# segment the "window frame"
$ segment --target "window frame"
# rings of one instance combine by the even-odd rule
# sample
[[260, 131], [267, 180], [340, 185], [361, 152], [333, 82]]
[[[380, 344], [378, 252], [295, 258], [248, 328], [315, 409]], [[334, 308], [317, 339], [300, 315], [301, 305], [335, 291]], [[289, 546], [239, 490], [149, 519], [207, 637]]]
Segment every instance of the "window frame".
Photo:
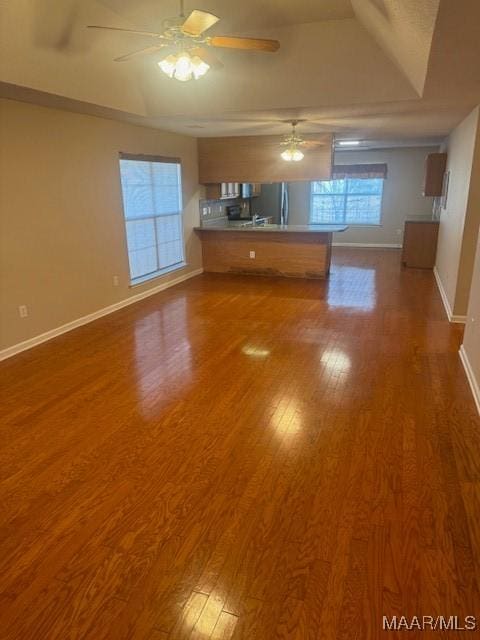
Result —
[[[187, 266], [186, 257], [186, 246], [184, 230], [183, 184], [183, 175], [181, 159], [177, 157], [172, 157], [153, 155], [135, 154], [120, 152], [118, 159], [118, 169], [122, 207], [122, 213], [124, 240], [128, 267], [129, 279], [129, 287], [132, 288], [140, 285], [172, 272], [179, 270]], [[180, 228], [182, 255], [182, 260], [166, 267], [161, 268], [134, 278], [131, 273], [130, 254], [128, 245], [127, 222], [131, 221], [146, 220], [152, 220], [154, 229], [155, 239], [155, 247], [157, 259], [157, 265], [159, 261], [157, 227], [156, 220], [166, 216], [158, 215], [147, 215], [130, 218], [126, 218], [126, 213], [123, 188], [121, 166], [121, 160], [126, 160], [153, 163], [174, 164], [178, 165], [178, 175], [179, 179], [178, 188]], [[175, 215], [173, 213], [165, 215]]]
[[[332, 182], [335, 178], [330, 179], [332, 180], [316, 180], [310, 182], [310, 199], [309, 224], [313, 225], [334, 224], [339, 224], [348, 225], [348, 227], [354, 227], [363, 228], [370, 227], [377, 228], [383, 226], [383, 208], [384, 194], [385, 178], [359, 178], [362, 179], [378, 179], [382, 180], [382, 191], [380, 197], [380, 208], [379, 223], [351, 223], [346, 221], [346, 204], [348, 196], [368, 196], [377, 195], [379, 194], [357, 193], [348, 193], [347, 189], [343, 193], [331, 194], [326, 194], [314, 193], [314, 183], [319, 182]], [[343, 214], [344, 218], [343, 222], [312, 222], [313, 201], [315, 196], [328, 196], [326, 197], [343, 196], [344, 208]], [[349, 179], [360, 179], [353, 176], [350, 178], [344, 178], [345, 182]]]

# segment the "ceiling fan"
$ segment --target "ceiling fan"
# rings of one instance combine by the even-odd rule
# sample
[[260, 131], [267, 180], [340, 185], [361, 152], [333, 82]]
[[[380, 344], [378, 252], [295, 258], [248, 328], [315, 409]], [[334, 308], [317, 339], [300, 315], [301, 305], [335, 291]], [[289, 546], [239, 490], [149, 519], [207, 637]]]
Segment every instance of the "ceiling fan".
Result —
[[300, 161], [304, 158], [304, 154], [302, 150], [324, 145], [324, 142], [317, 140], [307, 140], [305, 139], [297, 133], [296, 128], [299, 123], [306, 122], [306, 120], [301, 120], [298, 119], [286, 121], [286, 123], [290, 124], [292, 128], [290, 133], [284, 136], [280, 143], [281, 147], [285, 147], [284, 151], [280, 154], [285, 161], [292, 162], [296, 162]]
[[180, 16], [163, 20], [163, 33], [154, 32], [96, 25], [88, 25], [88, 28], [116, 31], [153, 38], [158, 41], [151, 46], [126, 54], [115, 59], [116, 62], [128, 61], [133, 58], [162, 51], [168, 55], [158, 63], [160, 67], [168, 76], [181, 81], [200, 78], [211, 68], [219, 68], [224, 66], [210, 49], [215, 48], [227, 48], [241, 50], [250, 50], [266, 52], [276, 52], [281, 44], [277, 40], [224, 36], [205, 36], [204, 33], [220, 20], [213, 14], [199, 10], [193, 10], [185, 19], [184, 10], [184, 0], [180, 0]]

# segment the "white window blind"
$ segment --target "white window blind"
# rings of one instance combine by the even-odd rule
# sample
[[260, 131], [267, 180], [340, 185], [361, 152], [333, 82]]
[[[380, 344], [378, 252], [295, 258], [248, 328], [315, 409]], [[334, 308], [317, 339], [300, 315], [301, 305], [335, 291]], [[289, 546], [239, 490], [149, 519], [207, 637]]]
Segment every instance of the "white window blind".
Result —
[[120, 170], [131, 282], [143, 280], [180, 267], [184, 265], [184, 253], [182, 223], [181, 173], [180, 162], [176, 159], [162, 159], [133, 156], [122, 154], [120, 160]]

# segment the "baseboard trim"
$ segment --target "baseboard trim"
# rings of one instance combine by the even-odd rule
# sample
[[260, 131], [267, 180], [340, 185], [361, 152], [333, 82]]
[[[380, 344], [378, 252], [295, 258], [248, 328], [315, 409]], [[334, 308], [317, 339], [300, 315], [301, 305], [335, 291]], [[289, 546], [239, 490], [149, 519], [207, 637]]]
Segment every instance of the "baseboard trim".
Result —
[[402, 248], [402, 244], [394, 244], [372, 243], [345, 243], [341, 242], [337, 243], [335, 242], [331, 244], [334, 247], [341, 247], [364, 248], [381, 248], [398, 249]]
[[470, 363], [466, 352], [463, 343], [459, 350], [459, 355], [463, 365], [474, 399], [478, 413], [480, 414], [480, 387], [477, 381]]
[[440, 293], [441, 297], [448, 319], [452, 323], [457, 323], [466, 324], [467, 315], [457, 315], [453, 314], [449, 303], [448, 298], [438, 271], [435, 265], [433, 271], [438, 289]]
[[203, 267], [183, 274], [172, 280], [165, 281], [152, 288], [127, 298], [53, 329], [0, 351], [0, 361], [4, 360], [24, 351], [29, 349], [98, 319], [155, 294], [203, 273]]

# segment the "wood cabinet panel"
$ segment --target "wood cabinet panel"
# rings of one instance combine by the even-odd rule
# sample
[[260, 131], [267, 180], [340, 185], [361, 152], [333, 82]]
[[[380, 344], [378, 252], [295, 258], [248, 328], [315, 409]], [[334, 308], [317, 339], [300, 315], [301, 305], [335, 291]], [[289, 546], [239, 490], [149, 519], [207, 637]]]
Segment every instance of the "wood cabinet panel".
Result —
[[442, 195], [444, 174], [446, 169], [447, 157], [447, 153], [432, 153], [427, 155], [425, 162], [425, 170], [423, 194], [424, 196], [437, 197]]
[[[326, 278], [330, 268], [332, 234], [284, 233], [215, 231], [201, 230], [199, 232], [202, 242], [203, 264], [204, 272], [235, 273], [310, 278]], [[255, 259], [250, 258], [250, 251], [255, 251]]]
[[402, 259], [403, 264], [408, 267], [427, 268], [433, 268], [435, 264], [439, 224], [437, 221], [420, 222], [412, 221], [407, 221], [405, 224]]
[[207, 138], [199, 138], [198, 143], [199, 165], [199, 180], [201, 184], [228, 182], [254, 182], [259, 183], [329, 179], [331, 175], [332, 159], [332, 144], [333, 138], [331, 134], [309, 134], [307, 139], [317, 142], [318, 146], [304, 149], [305, 157], [301, 162], [286, 162], [279, 156], [282, 150], [280, 136], [258, 136]]
[[220, 183], [216, 183], [214, 184], [208, 184], [206, 185], [205, 194], [205, 198], [208, 200], [217, 200], [221, 199], [222, 196], [221, 185]]

